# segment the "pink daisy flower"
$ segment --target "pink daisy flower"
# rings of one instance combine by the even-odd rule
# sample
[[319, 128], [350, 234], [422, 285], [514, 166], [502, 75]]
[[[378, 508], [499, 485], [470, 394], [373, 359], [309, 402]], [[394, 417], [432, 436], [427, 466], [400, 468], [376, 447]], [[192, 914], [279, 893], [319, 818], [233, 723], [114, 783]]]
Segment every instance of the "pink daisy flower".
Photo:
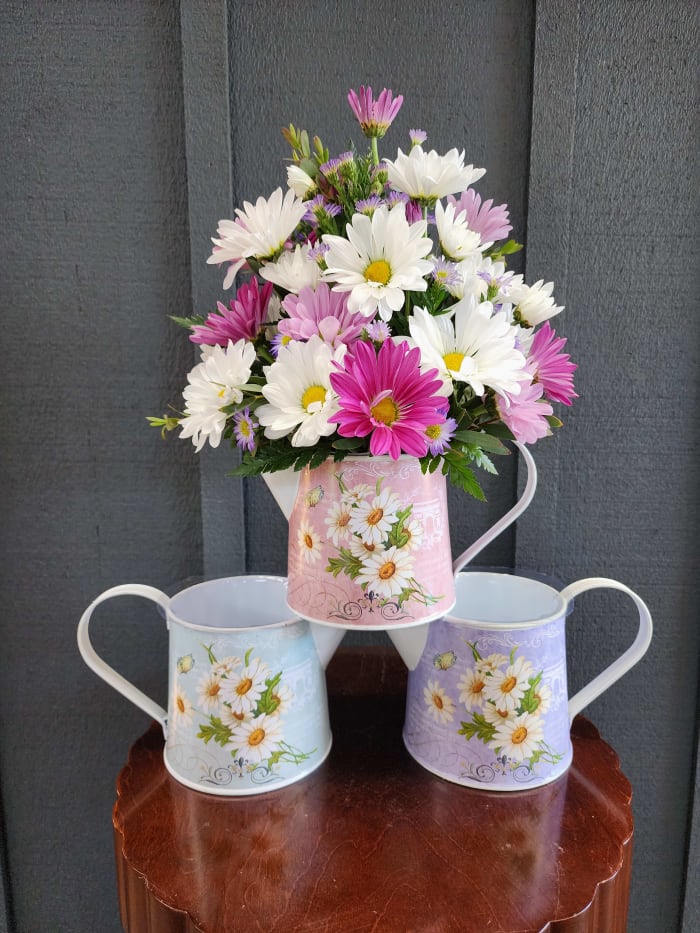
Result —
[[371, 87], [360, 86], [359, 94], [351, 89], [348, 94], [348, 101], [358, 121], [365, 136], [379, 138], [384, 136], [401, 108], [404, 98], [400, 95], [394, 98], [391, 90], [383, 89], [375, 102]]
[[259, 333], [266, 318], [269, 301], [273, 287], [272, 283], [266, 283], [260, 291], [258, 279], [254, 278], [241, 286], [235, 298], [231, 300], [228, 309], [222, 302], [217, 302], [218, 313], [211, 313], [203, 325], [193, 326], [190, 341], [201, 344], [226, 346], [229, 340], [236, 342], [241, 339], [254, 341]]
[[519, 395], [512, 395], [508, 393], [496, 394], [495, 398], [497, 407], [502, 420], [513, 434], [516, 440], [522, 443], [531, 444], [550, 433], [550, 427], [546, 417], [553, 414], [552, 406], [547, 402], [542, 400], [543, 392], [542, 384], [534, 382], [527, 386], [523, 384]]
[[505, 238], [512, 229], [512, 225], [509, 222], [509, 212], [505, 204], [493, 208], [493, 199], [489, 199], [482, 204], [481, 196], [470, 188], [463, 192], [459, 200], [450, 195], [447, 200], [456, 206], [456, 215], [462, 211], [466, 212], [468, 228], [480, 234], [483, 243], [491, 243]]
[[445, 398], [437, 394], [442, 384], [436, 370], [420, 373], [420, 351], [404, 342], [396, 343], [387, 339], [377, 352], [371, 343], [358, 341], [338, 369], [330, 374], [330, 382], [338, 397], [340, 411], [331, 419], [339, 424], [338, 433], [345, 437], [365, 437], [370, 434], [370, 451], [374, 456], [388, 453], [395, 460], [403, 452], [420, 457], [427, 453], [429, 440], [425, 430], [445, 422]]
[[281, 334], [296, 340], [307, 340], [315, 333], [335, 350], [340, 344], [350, 344], [358, 338], [366, 324], [367, 318], [358, 312], [349, 312], [347, 305], [349, 293], [340, 293], [333, 291], [326, 283], [320, 282], [315, 291], [308, 286], [301, 289], [298, 295], [289, 294], [282, 303], [282, 309], [288, 314], [288, 318], [281, 318], [278, 323], [278, 329]]
[[571, 406], [573, 398], [578, 397], [573, 384], [573, 372], [577, 369], [577, 365], [571, 362], [569, 354], [561, 352], [567, 342], [566, 338], [557, 338], [548, 321], [535, 333], [528, 356], [526, 368], [532, 375], [533, 381], [542, 385], [546, 398]]

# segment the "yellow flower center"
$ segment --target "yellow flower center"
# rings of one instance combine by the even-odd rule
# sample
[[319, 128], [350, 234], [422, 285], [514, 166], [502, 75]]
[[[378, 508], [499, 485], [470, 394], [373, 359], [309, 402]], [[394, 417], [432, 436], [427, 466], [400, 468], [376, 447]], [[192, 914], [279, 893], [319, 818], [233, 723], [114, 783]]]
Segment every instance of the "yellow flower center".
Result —
[[249, 734], [247, 741], [248, 745], [254, 747], [260, 744], [264, 740], [265, 736], [265, 730], [261, 728], [258, 728]]
[[337, 526], [340, 528], [346, 527], [350, 521], [350, 517], [349, 513], [345, 512], [338, 517], [337, 522]]
[[480, 694], [483, 690], [485, 685], [483, 681], [477, 680], [472, 683], [471, 692], [474, 696]]
[[244, 418], [238, 423], [238, 428], [242, 436], [246, 438], [250, 437], [250, 426], [248, 421]]
[[436, 707], [440, 710], [442, 710], [444, 706], [444, 703], [440, 695], [434, 692], [433, 697], [433, 702]]
[[455, 371], [459, 371], [465, 355], [458, 352], [453, 352], [444, 355], [443, 360], [448, 370]]
[[370, 408], [370, 413], [375, 420], [390, 426], [399, 419], [399, 409], [391, 397], [389, 396], [383, 398]]
[[325, 402], [327, 391], [323, 386], [317, 385], [312, 385], [306, 389], [302, 396], [301, 403], [304, 408], [307, 412], [311, 410], [311, 407], [315, 405], [317, 406], [315, 410], [318, 410], [318, 406]]
[[309, 549], [313, 549], [313, 545], [314, 545], [312, 537], [309, 533], [304, 533], [304, 542], [305, 546]]
[[516, 685], [517, 681], [515, 677], [511, 676], [502, 682], [500, 689], [503, 694], [509, 693], [513, 690]]
[[511, 743], [516, 745], [522, 743], [526, 739], [528, 732], [524, 726], [521, 726], [512, 733], [511, 739]]
[[439, 438], [441, 431], [441, 425], [431, 425], [426, 429], [425, 433], [427, 437], [431, 440], [435, 440]]
[[239, 682], [239, 683], [236, 687], [236, 693], [240, 696], [244, 696], [251, 688], [253, 684], [251, 678], [245, 678]]
[[214, 682], [209, 685], [206, 691], [207, 695], [211, 697], [216, 697], [219, 693], [221, 688], [219, 682]]
[[396, 572], [396, 565], [391, 561], [386, 561], [378, 571], [378, 575], [380, 579], [385, 580], [391, 579]]
[[387, 284], [391, 277], [391, 266], [384, 260], [375, 260], [364, 270], [365, 280], [384, 285]]
[[372, 510], [367, 517], [367, 524], [371, 526], [377, 525], [381, 520], [383, 516], [383, 509], [377, 508]]
[[185, 704], [183, 698], [180, 696], [176, 696], [176, 705], [180, 713], [185, 713]]

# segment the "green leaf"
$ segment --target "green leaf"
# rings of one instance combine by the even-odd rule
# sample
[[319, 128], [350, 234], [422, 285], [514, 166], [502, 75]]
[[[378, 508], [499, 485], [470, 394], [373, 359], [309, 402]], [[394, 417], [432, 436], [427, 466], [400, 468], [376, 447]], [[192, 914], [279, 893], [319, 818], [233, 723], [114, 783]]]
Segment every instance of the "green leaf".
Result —
[[457, 731], [459, 735], [464, 735], [467, 740], [475, 736], [483, 742], [488, 742], [492, 740], [496, 732], [496, 728], [494, 724], [488, 723], [482, 714], [473, 713], [471, 722], [461, 722], [461, 729]]
[[553, 415], [545, 417], [550, 426], [554, 428], [559, 428], [563, 426], [563, 422], [560, 419]]
[[485, 432], [473, 431], [457, 431], [452, 439], [461, 443], [472, 444], [492, 453], [500, 455], [507, 455], [511, 453], [506, 446], [496, 437]]
[[486, 498], [472, 470], [467, 464], [466, 456], [452, 449], [444, 455], [443, 471], [452, 483], [480, 501], [486, 501]]
[[353, 450], [365, 445], [366, 438], [353, 437], [351, 438], [339, 438], [332, 443], [332, 448], [339, 450]]
[[232, 735], [231, 729], [223, 723], [219, 717], [211, 715], [209, 718], [210, 724], [202, 724], [196, 738], [202, 739], [207, 745], [212, 739], [223, 748], [230, 742]]
[[200, 315], [194, 315], [190, 317], [181, 317], [170, 315], [169, 317], [176, 323], [181, 326], [188, 329], [194, 326], [199, 326], [205, 324], [207, 317]]
[[325, 571], [332, 573], [336, 579], [342, 571], [352, 579], [356, 578], [364, 567], [361, 559], [355, 556], [346, 548], [339, 549], [339, 557], [330, 557]]
[[502, 422], [494, 422], [483, 426], [483, 431], [492, 436], [506, 440], [514, 441], [514, 436], [508, 427]]

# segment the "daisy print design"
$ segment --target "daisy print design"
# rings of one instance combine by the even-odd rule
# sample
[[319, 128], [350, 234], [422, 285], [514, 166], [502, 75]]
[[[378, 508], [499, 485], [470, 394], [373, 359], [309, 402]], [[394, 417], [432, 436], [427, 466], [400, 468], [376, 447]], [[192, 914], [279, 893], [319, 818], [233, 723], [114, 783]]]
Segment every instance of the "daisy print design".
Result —
[[[275, 779], [279, 763], [300, 764], [310, 758], [316, 750], [304, 751], [293, 747], [285, 739], [284, 714], [290, 711], [294, 702], [294, 692], [284, 680], [284, 671], [275, 671], [260, 657], [252, 657], [254, 648], [250, 648], [243, 659], [233, 656], [217, 659], [213, 645], [205, 646], [210, 664], [198, 683], [197, 708], [193, 706], [177, 685], [174, 706], [176, 720], [189, 723], [197, 716], [198, 731], [196, 737], [206, 744], [213, 742], [230, 752], [232, 762], [223, 783], [228, 783], [234, 777], [243, 778], [251, 775], [256, 782]], [[217, 783], [210, 773], [201, 780]]]
[[553, 766], [564, 757], [545, 742], [545, 717], [552, 695], [550, 687], [542, 681], [543, 671], [536, 671], [531, 662], [517, 654], [517, 645], [508, 656], [498, 653], [482, 655], [476, 643], [468, 643], [472, 653], [473, 664], [462, 673], [458, 685], [460, 691], [459, 700], [467, 714], [460, 722], [458, 733], [468, 741], [480, 741], [494, 754], [493, 773], [505, 774], [525, 768], [527, 774], [532, 773], [539, 761]]
[[305, 562], [314, 563], [319, 560], [321, 553], [321, 539], [309, 522], [302, 522], [298, 532], [298, 543]]
[[428, 681], [427, 687], [424, 688], [424, 699], [427, 706], [429, 715], [438, 723], [446, 723], [453, 719], [456, 708], [454, 703], [437, 681]]

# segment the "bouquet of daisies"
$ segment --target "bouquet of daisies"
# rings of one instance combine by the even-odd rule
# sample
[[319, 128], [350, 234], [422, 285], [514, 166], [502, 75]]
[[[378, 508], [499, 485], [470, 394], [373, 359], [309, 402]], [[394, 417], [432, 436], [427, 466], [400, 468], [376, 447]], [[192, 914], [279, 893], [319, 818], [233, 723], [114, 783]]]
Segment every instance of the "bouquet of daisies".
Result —
[[379, 157], [378, 146], [404, 102], [385, 88], [375, 100], [370, 87], [348, 93], [349, 104], [369, 145], [331, 157], [320, 139], [290, 125], [283, 133], [291, 148], [286, 194], [280, 189], [236, 210], [236, 220], [221, 220], [208, 262], [225, 267], [224, 289], [238, 283], [234, 297], [206, 316], [175, 318], [201, 348], [201, 357], [187, 377], [184, 412], [148, 420], [165, 432], [179, 427], [199, 452], [206, 442], [216, 448], [224, 437], [242, 452], [237, 476], [302, 467], [357, 454], [419, 457], [424, 470], [442, 469], [455, 484], [482, 498], [473, 465], [496, 473], [490, 455], [507, 453], [503, 439], [531, 444], [561, 425], [551, 403], [572, 404], [574, 366], [549, 321], [563, 309], [552, 298], [553, 283], [528, 284], [506, 267], [506, 257], [522, 248], [511, 239], [508, 207], [483, 199], [472, 187], [486, 172], [465, 163], [464, 152], [452, 149], [443, 155], [425, 148], [426, 133], [411, 129], [409, 149], [391, 159]]

